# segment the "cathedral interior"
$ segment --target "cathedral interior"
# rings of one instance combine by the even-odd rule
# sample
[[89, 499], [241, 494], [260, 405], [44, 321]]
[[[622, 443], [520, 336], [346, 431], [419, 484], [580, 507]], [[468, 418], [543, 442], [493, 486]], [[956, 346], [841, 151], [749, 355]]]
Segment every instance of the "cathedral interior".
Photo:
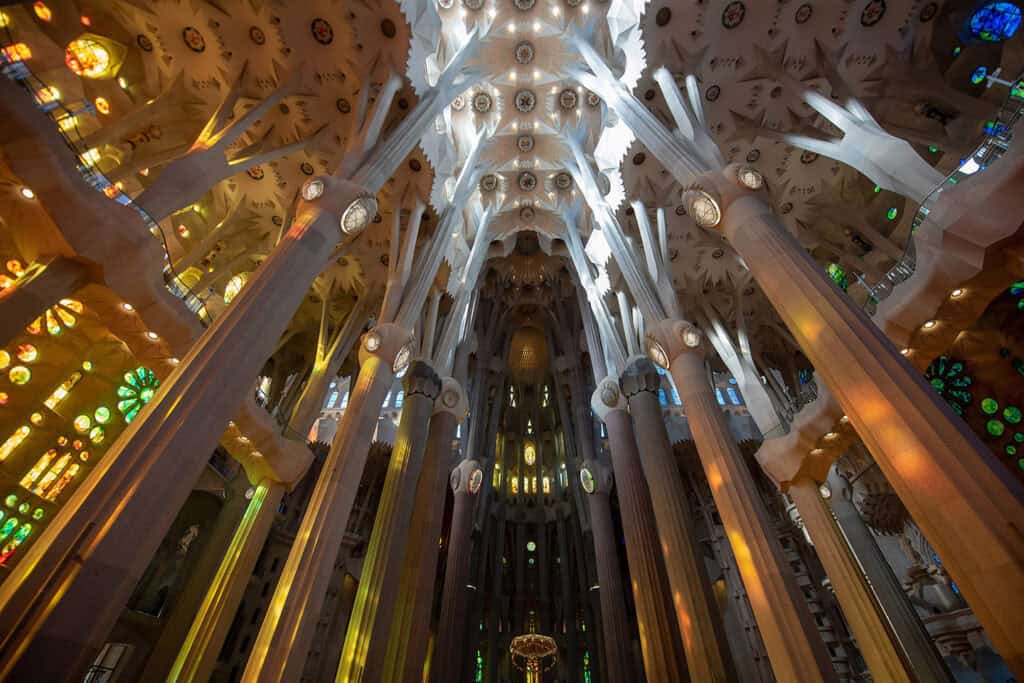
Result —
[[1024, 104], [1023, 2], [995, 0], [0, 0], [0, 680], [21, 683], [678, 683], [1009, 683], [1024, 680], [1024, 155], [1012, 141]]

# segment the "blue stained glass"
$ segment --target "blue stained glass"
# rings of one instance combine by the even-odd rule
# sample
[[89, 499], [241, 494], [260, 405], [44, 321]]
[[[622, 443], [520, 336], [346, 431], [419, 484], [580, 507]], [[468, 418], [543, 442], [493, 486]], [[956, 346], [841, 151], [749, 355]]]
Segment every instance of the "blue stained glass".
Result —
[[976, 85], [980, 84], [986, 79], [988, 72], [986, 67], [981, 66], [974, 71], [971, 76], [971, 82]]
[[719, 405], [725, 405], [725, 401], [724, 399], [720, 388], [716, 388], [716, 395]]
[[733, 405], [740, 405], [741, 402], [736, 391], [732, 387], [728, 387], [727, 391], [729, 398]]
[[668, 405], [668, 401], [667, 396], [665, 390], [661, 388], [658, 393], [661, 405]]
[[1015, 3], [1000, 1], [986, 4], [977, 10], [971, 17], [969, 21], [969, 29], [972, 36], [986, 42], [1002, 42], [1013, 36], [1020, 27], [1022, 19], [1021, 9]]

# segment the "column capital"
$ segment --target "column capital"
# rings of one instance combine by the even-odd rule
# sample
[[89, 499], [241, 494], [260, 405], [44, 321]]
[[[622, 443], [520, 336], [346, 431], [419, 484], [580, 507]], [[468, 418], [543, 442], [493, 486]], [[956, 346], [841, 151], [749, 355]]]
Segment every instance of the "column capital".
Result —
[[391, 369], [394, 374], [399, 375], [407, 369], [411, 360], [413, 351], [413, 335], [409, 330], [392, 323], [384, 323], [378, 325], [362, 336], [358, 353], [360, 363], [365, 362], [371, 356], [376, 356]]
[[585, 493], [592, 495], [603, 494], [607, 495], [612, 491], [614, 478], [611, 468], [604, 464], [595, 460], [587, 459], [583, 463], [579, 470], [580, 482], [582, 488]]
[[443, 377], [441, 381], [439, 400], [435, 400], [433, 414], [437, 414], [447, 412], [454, 416], [457, 423], [465, 418], [468, 411], [468, 400], [464, 390], [459, 382], [451, 377]]
[[599, 419], [605, 422], [608, 415], [615, 410], [627, 410], [627, 404], [617, 381], [615, 377], [605, 377], [598, 385], [592, 395], [591, 404], [592, 409]]
[[412, 362], [403, 379], [403, 387], [407, 398], [414, 395], [422, 395], [433, 401], [437, 399], [441, 389], [441, 380], [430, 364], [422, 360], [417, 360]]
[[687, 321], [676, 319], [663, 319], [649, 326], [645, 336], [644, 349], [648, 357], [657, 365], [667, 370], [671, 369], [672, 362], [685, 353], [696, 354], [703, 360], [705, 352], [704, 347], [704, 336], [698, 328]]
[[372, 220], [377, 211], [377, 199], [365, 188], [347, 179], [333, 176], [320, 176], [307, 180], [301, 189], [296, 216], [312, 211], [318, 218], [327, 214], [335, 217], [335, 226], [339, 232], [339, 241], [356, 236], [363, 231]]
[[661, 379], [653, 362], [645, 357], [637, 357], [625, 370], [620, 381], [620, 385], [626, 398], [630, 399], [642, 392], [656, 394], [661, 387]]
[[454, 494], [461, 494], [476, 495], [479, 491], [483, 482], [483, 471], [480, 466], [478, 461], [471, 459], [467, 459], [461, 461], [452, 471], [450, 477], [450, 484]]
[[[682, 200], [687, 212], [700, 227], [707, 229], [725, 230], [726, 225], [723, 219], [730, 207], [738, 200], [747, 197], [761, 199], [767, 192], [763, 175], [751, 166], [742, 164], [731, 164], [719, 171], [710, 171], [698, 177], [685, 188], [682, 194]], [[768, 205], [762, 199], [761, 203]]]

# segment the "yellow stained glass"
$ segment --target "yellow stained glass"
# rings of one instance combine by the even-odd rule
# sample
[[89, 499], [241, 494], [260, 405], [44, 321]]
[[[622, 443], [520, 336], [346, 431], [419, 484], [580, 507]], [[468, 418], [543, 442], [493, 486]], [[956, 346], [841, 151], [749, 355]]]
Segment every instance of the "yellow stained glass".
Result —
[[42, 495], [68, 465], [71, 459], [70, 453], [64, 453], [32, 490], [37, 495]]
[[56, 389], [48, 398], [44, 400], [44, 405], [52, 410], [62, 401], [66, 398], [70, 391], [82, 378], [82, 374], [76, 371]]
[[6, 369], [10, 364], [11, 358], [10, 353], [5, 350], [0, 350], [0, 370]]
[[42, 455], [35, 465], [28, 471], [20, 481], [20, 485], [27, 489], [31, 489], [31, 487], [41, 475], [44, 470], [48, 467], [57, 453], [56, 449], [51, 449]]
[[111, 56], [109, 50], [97, 41], [85, 38], [73, 40], [68, 45], [65, 51], [65, 62], [69, 69], [78, 75], [89, 78], [98, 78], [106, 75], [111, 66]]
[[45, 499], [49, 501], [54, 501], [71, 481], [80, 469], [80, 465], [74, 463], [65, 471], [57, 482], [45, 495]]

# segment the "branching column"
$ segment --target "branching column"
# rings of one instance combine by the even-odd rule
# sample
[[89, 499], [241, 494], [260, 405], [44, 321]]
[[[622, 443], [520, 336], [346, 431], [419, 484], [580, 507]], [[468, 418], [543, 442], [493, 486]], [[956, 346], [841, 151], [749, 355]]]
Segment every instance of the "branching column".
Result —
[[460, 385], [452, 378], [443, 378], [440, 399], [435, 401], [423, 463], [415, 491], [414, 512], [410, 522], [404, 568], [387, 653], [383, 681], [393, 682], [421, 683], [424, 663], [427, 655], [439, 552], [438, 539], [442, 533], [446, 479], [458, 423], [466, 414], [467, 401]]
[[415, 489], [426, 444], [430, 415], [441, 386], [440, 379], [429, 364], [417, 360], [411, 366], [403, 381], [405, 396], [401, 418], [359, 583], [358, 591], [350, 619], [337, 676], [338, 680], [354, 682], [365, 680], [377, 682], [381, 680], [389, 633], [404, 560]]
[[242, 519], [228, 547], [212, 584], [207, 592], [168, 677], [168, 683], [201, 683], [209, 679], [258, 557], [265, 543], [284, 490], [284, 485], [264, 479], [255, 489]]
[[933, 547], [1004, 659], [1019, 677], [1024, 677], [1024, 560], [1024, 540], [1019, 521], [1024, 518], [1024, 489], [959, 417], [900, 354], [883, 332], [838, 288], [779, 221], [759, 194], [743, 188], [726, 173], [705, 178], [721, 202], [721, 229], [741, 257], [847, 415], [885, 475]]
[[393, 324], [383, 324], [364, 335], [360, 348], [360, 370], [351, 390], [349, 401], [286, 563], [282, 571], [242, 678], [244, 682], [298, 680], [301, 675], [329, 580], [346, 528], [369, 452], [370, 442], [385, 397], [394, 380], [395, 362], [411, 352], [411, 333]]
[[644, 478], [632, 422], [626, 408], [626, 402], [615, 378], [605, 378], [595, 391], [591, 402], [594, 411], [606, 426], [621, 515], [645, 671], [649, 681], [689, 681], [682, 641], [676, 636], [679, 630], [672, 607], [673, 603], [661, 559], [661, 551], [647, 484]]
[[482, 483], [483, 473], [475, 460], [468, 459], [462, 461], [451, 473], [451, 484], [454, 495], [454, 502], [449, 540], [441, 610], [430, 677], [433, 683], [446, 683], [459, 680], [461, 671], [465, 665], [464, 658], [458, 656], [465, 635], [468, 594], [467, 586], [472, 548], [473, 503]]
[[787, 490], [801, 516], [841, 606], [843, 614], [851, 626], [858, 648], [865, 659], [873, 678], [895, 683], [916, 681], [916, 678], [903, 658], [873, 593], [833, 518], [832, 513], [819, 493], [818, 483], [803, 474], [790, 483]]
[[727, 681], [736, 679], [722, 623], [702, 559], [698, 554], [693, 522], [687, 509], [688, 501], [677, 464], [674, 460], [658, 397], [660, 377], [650, 360], [641, 358], [634, 361], [622, 375], [621, 388], [627, 398], [655, 516], [667, 574], [691, 676], [694, 681]]
[[6, 346], [18, 335], [24, 332], [26, 326], [63, 298], [69, 297], [89, 281], [89, 269], [84, 263], [65, 257], [57, 257], [46, 263], [35, 264], [9, 288], [0, 290], [0, 346]]
[[[93, 653], [101, 645], [200, 474], [217, 441], [317, 274], [321, 271], [341, 237], [338, 218], [361, 195], [357, 187], [345, 181], [324, 178], [332, 191], [314, 202], [300, 201], [292, 227], [270, 257], [261, 265], [238, 298], [199, 339], [142, 412], [115, 441], [96, 468], [71, 497], [0, 588], [0, 633], [4, 633], [0, 676], [9, 680], [50, 681], [79, 680]], [[10, 671], [20, 655], [24, 665]]]
[[701, 333], [688, 324], [680, 321], [666, 320], [652, 327], [646, 340], [648, 351], [654, 361], [670, 371], [680, 398], [717, 507], [722, 519], [777, 680], [791, 682], [836, 681], [836, 674], [794, 577], [790, 571], [752, 475], [729, 429], [705, 370]]

